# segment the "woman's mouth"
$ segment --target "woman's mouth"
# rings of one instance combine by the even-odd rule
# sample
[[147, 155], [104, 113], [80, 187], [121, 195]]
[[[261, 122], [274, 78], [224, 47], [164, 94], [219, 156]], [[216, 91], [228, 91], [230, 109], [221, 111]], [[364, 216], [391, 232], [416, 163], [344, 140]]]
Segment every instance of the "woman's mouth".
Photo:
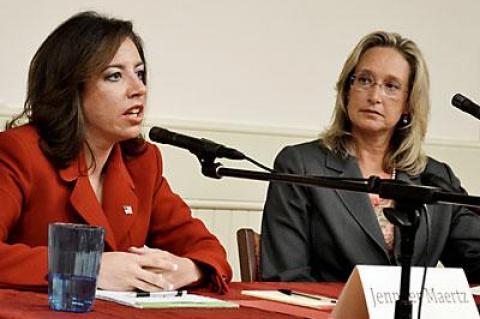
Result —
[[143, 107], [141, 106], [136, 106], [127, 110], [124, 114], [124, 115], [133, 116], [138, 116], [142, 113], [143, 109]]
[[380, 112], [373, 109], [365, 109], [360, 111], [363, 113], [372, 114], [380, 116], [382, 116], [384, 115]]

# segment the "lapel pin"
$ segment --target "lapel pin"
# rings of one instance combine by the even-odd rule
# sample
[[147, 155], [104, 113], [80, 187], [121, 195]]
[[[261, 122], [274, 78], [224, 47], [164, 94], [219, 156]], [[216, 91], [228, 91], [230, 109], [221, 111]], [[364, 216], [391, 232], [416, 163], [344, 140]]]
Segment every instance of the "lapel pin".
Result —
[[132, 207], [128, 205], [124, 205], [123, 208], [124, 213], [127, 215], [131, 215], [133, 214], [133, 210]]

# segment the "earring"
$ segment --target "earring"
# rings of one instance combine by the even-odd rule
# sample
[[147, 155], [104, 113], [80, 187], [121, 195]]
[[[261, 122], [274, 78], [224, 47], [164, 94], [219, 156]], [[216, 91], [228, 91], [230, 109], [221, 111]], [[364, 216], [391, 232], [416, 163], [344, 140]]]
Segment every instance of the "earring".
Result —
[[401, 122], [402, 126], [404, 126], [408, 125], [410, 121], [410, 117], [409, 114], [402, 114], [400, 118], [400, 124]]

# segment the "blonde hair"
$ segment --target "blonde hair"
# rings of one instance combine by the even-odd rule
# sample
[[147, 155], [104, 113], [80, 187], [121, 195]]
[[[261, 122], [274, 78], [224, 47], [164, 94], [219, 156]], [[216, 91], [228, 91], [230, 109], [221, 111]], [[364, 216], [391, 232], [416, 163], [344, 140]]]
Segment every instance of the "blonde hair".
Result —
[[355, 146], [352, 138], [350, 121], [347, 113], [348, 95], [351, 83], [351, 78], [359, 61], [367, 50], [374, 47], [386, 47], [395, 49], [404, 56], [410, 67], [408, 98], [408, 106], [409, 122], [406, 126], [398, 123], [391, 140], [391, 145], [384, 158], [383, 169], [390, 172], [395, 168], [413, 175], [419, 174], [425, 169], [427, 158], [422, 148], [426, 132], [430, 107], [429, 90], [429, 77], [427, 67], [421, 52], [414, 42], [395, 33], [376, 31], [363, 37], [346, 60], [336, 85], [337, 96], [331, 124], [320, 136], [324, 145], [330, 150], [345, 158], [349, 155], [355, 155]]

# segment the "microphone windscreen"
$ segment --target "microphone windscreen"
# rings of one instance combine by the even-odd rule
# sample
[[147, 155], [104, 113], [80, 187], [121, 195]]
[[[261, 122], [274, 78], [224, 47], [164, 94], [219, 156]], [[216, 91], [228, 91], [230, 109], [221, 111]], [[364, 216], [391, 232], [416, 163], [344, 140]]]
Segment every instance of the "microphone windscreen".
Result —
[[480, 106], [475, 103], [466, 97], [460, 94], [455, 94], [452, 98], [452, 102], [451, 100], [452, 105], [465, 112], [477, 118], [478, 119], [480, 119]]
[[466, 106], [464, 105], [469, 102], [468, 98], [458, 93], [453, 96], [451, 101], [452, 105], [453, 105], [461, 109], [462, 109]]
[[171, 132], [165, 129], [158, 127], [152, 127], [149, 132], [149, 136], [150, 140], [157, 142], [163, 143], [164, 141], [171, 140]]

